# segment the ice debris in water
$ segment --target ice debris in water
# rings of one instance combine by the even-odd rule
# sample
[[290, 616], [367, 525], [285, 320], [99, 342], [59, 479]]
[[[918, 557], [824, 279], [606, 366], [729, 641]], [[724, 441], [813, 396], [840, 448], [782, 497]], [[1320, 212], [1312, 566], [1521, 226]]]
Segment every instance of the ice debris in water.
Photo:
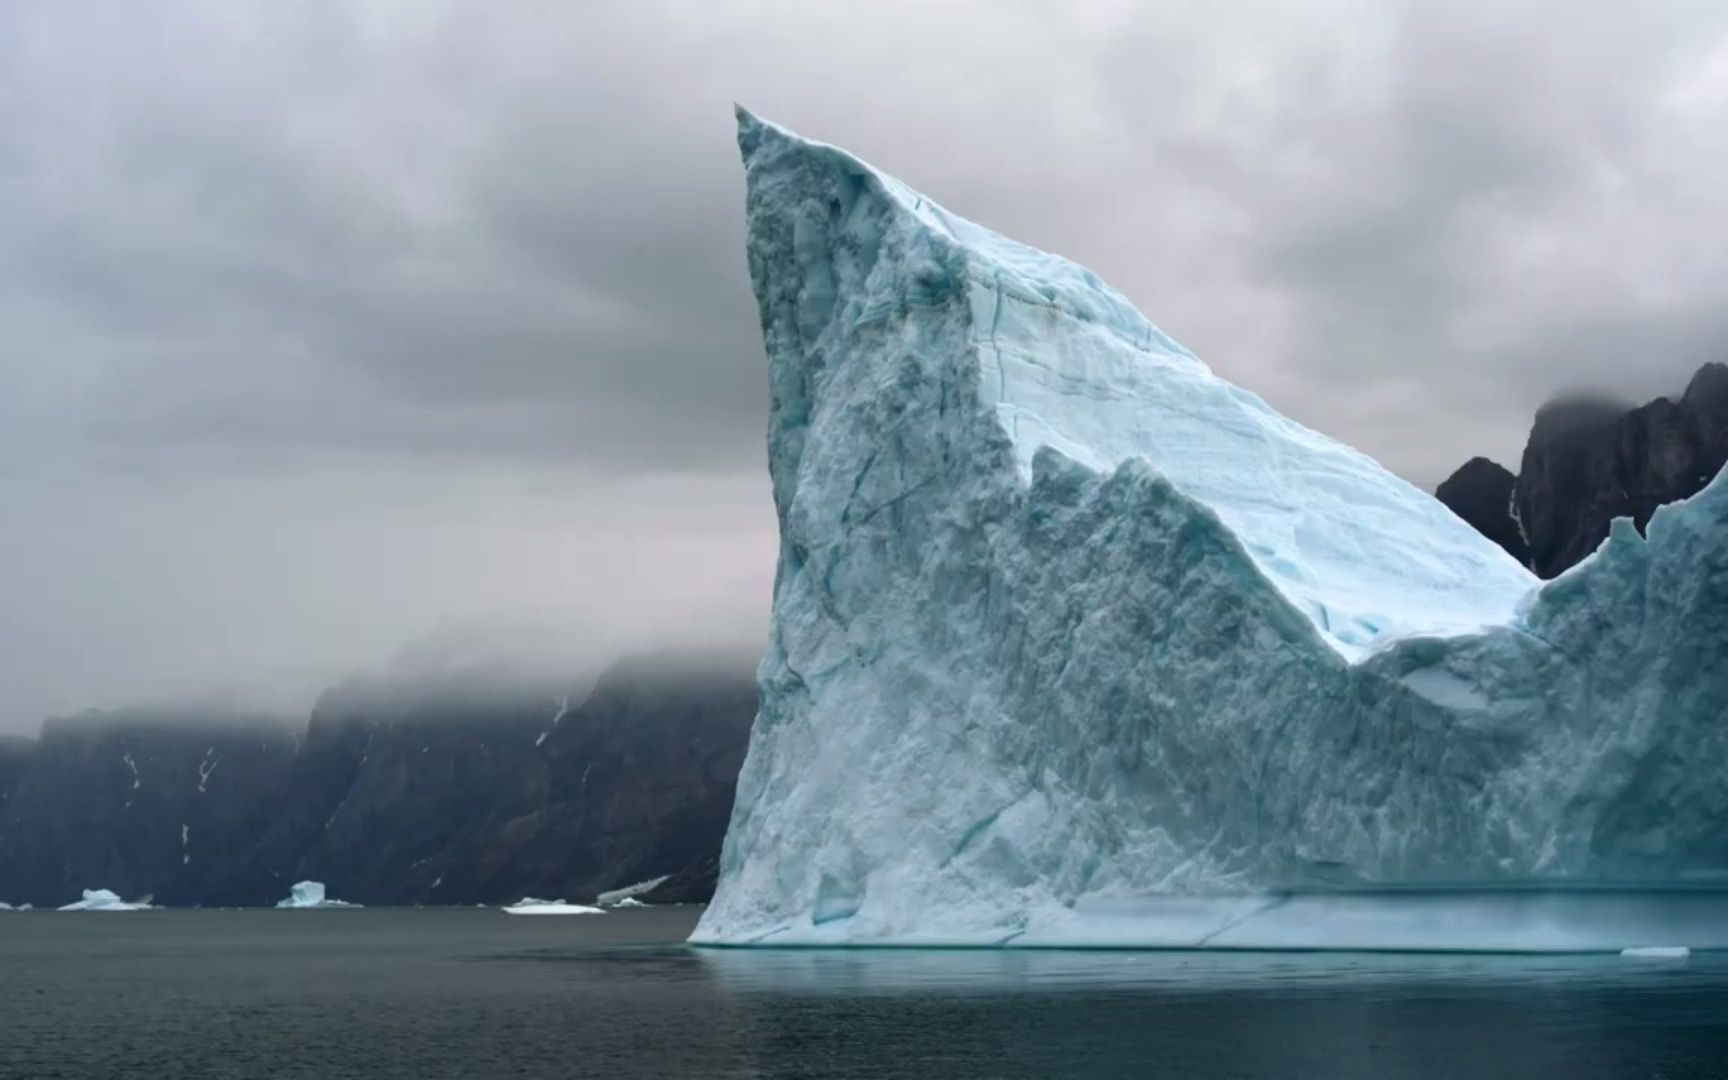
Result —
[[125, 902], [115, 893], [106, 889], [82, 890], [82, 899], [55, 909], [61, 911], [115, 912], [151, 910], [153, 906], [144, 902]]
[[761, 704], [724, 849], [718, 890], [693, 939], [708, 944], [881, 943], [1619, 949], [1683, 922], [1692, 944], [1728, 945], [1728, 892], [1616, 892], [1728, 876], [1728, 480], [1654, 514], [1645, 538], [1623, 521], [1593, 558], [1544, 584], [1426, 493], [1219, 378], [1087, 270], [969, 223], [837, 148], [804, 140], [740, 110], [739, 141], [747, 172], [747, 249], [769, 363], [769, 467], [781, 535], [770, 639], [760, 670]]
[[525, 897], [514, 904], [508, 905], [501, 910], [511, 915], [570, 915], [601, 914], [605, 913], [602, 908], [566, 902], [562, 900], [547, 900], [529, 897]]
[[357, 908], [362, 905], [327, 898], [325, 885], [321, 882], [306, 880], [293, 885], [289, 896], [278, 902], [275, 906], [280, 909]]

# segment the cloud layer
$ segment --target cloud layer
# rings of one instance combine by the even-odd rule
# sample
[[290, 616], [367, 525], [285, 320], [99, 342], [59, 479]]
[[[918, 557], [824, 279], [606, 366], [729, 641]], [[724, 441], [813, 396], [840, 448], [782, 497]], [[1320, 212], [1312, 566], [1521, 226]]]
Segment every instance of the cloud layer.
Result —
[[549, 654], [590, 664], [635, 641], [759, 637], [772, 569], [773, 526], [760, 466], [764, 395], [741, 247], [741, 182], [729, 127], [731, 101], [856, 151], [978, 221], [1089, 264], [1226, 376], [1429, 485], [1474, 452], [1514, 458], [1533, 408], [1559, 388], [1587, 386], [1636, 398], [1677, 390], [1697, 363], [1727, 355], [1728, 17], [1719, 4], [1268, 3], [974, 2], [499, 3], [14, 0], [0, 15], [0, 599], [0, 728], [31, 728], [43, 713], [220, 687], [295, 703], [345, 670], [452, 623], [543, 627]]

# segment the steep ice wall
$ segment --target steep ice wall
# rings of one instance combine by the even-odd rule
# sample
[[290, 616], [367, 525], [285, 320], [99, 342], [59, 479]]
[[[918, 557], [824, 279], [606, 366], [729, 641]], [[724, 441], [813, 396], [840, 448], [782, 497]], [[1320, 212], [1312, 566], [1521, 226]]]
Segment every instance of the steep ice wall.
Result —
[[[1398, 944], [1413, 923], [1363, 890], [1607, 886], [1728, 880], [1728, 550], [1728, 483], [1659, 513], [1647, 540], [1621, 529], [1594, 559], [1546, 587], [1430, 497], [1217, 378], [1088, 271], [965, 222], [853, 158], [741, 113], [739, 139], [748, 172], [748, 252], [770, 366], [770, 466], [782, 538], [770, 643], [760, 671], [761, 704], [722, 862], [720, 888], [694, 939], [710, 943]], [[1424, 947], [1608, 947], [1618, 907], [1577, 915], [1578, 902], [1507, 902], [1474, 894], [1459, 910], [1423, 908]], [[1684, 925], [1728, 932], [1711, 896], [1690, 895]], [[1343, 891], [1350, 903], [1313, 910], [1282, 896]], [[1450, 937], [1434, 929], [1453, 919], [1478, 928]]]

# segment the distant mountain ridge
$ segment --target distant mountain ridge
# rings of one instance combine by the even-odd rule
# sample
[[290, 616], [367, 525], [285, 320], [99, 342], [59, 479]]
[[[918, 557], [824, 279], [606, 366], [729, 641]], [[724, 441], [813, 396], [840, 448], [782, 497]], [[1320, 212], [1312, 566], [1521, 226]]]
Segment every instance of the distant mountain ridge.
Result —
[[90, 714], [48, 722], [39, 741], [0, 742], [0, 900], [56, 906], [95, 886], [173, 906], [249, 906], [275, 903], [301, 878], [324, 881], [334, 897], [369, 904], [498, 904], [530, 895], [591, 899], [600, 892], [658, 877], [669, 878], [648, 900], [700, 900], [710, 891], [755, 708], [754, 674], [739, 663], [652, 656], [620, 662], [591, 686], [560, 693], [427, 682], [417, 686], [358, 679], [325, 693], [303, 733], [284, 723], [212, 718], [195, 722], [149, 712]]
[[1539, 409], [1516, 476], [1485, 458], [1473, 458], [1438, 487], [1437, 495], [1449, 508], [1540, 576], [1549, 579], [1576, 564], [1601, 546], [1615, 517], [1628, 517], [1642, 532], [1657, 507], [1696, 495], [1728, 462], [1728, 365], [1710, 362], [1699, 369], [1678, 399], [1663, 397], [1634, 408], [1595, 399], [1562, 399]]

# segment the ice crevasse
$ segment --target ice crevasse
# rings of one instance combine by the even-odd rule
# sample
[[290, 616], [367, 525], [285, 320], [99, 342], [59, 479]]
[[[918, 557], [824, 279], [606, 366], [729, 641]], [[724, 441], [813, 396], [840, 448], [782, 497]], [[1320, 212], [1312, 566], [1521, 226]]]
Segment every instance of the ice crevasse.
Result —
[[769, 463], [781, 538], [769, 645], [759, 671], [761, 701], [723, 855], [718, 890], [692, 940], [708, 944], [1092, 945], [1612, 950], [1640, 944], [1728, 947], [1728, 481], [1657, 513], [1644, 538], [1623, 521], [1591, 560], [1544, 584], [1429, 496], [1354, 450], [1291, 421], [1217, 376], [1087, 270], [967, 222], [838, 148], [803, 139], [740, 109], [738, 138], [747, 172], [747, 250], [767, 352], [771, 399]]

